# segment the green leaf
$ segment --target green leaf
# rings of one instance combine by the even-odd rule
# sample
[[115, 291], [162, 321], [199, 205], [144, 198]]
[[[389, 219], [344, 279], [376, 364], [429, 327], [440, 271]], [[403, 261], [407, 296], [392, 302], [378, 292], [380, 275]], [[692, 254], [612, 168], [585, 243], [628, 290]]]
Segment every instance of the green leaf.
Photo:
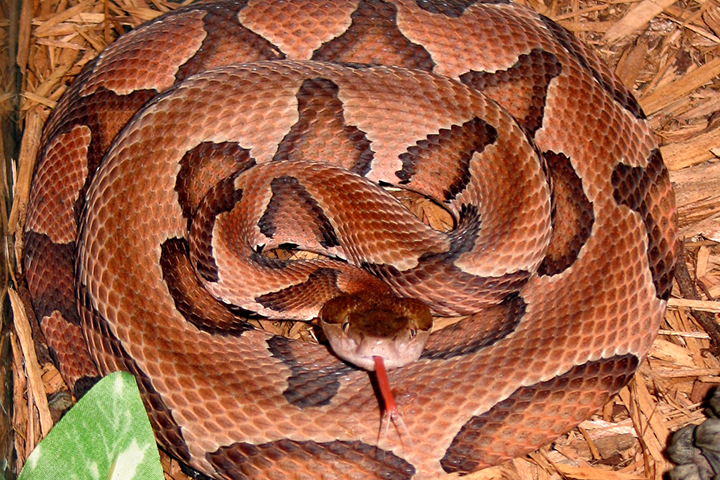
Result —
[[64, 479], [126, 480], [134, 479], [163, 480], [163, 474], [153, 432], [140, 396], [135, 378], [128, 373], [118, 372], [109, 375], [97, 383], [58, 423], [29, 456], [18, 480], [41, 479], [45, 480]]

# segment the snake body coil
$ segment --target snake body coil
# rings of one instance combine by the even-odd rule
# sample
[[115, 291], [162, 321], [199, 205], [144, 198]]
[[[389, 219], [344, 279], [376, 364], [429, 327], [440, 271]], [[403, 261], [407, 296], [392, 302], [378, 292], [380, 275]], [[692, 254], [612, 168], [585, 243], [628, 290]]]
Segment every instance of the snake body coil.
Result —
[[[674, 196], [649, 124], [631, 94], [597, 57], [560, 26], [526, 8], [503, 1], [359, 0], [265, 2], [236, 0], [190, 5], [165, 15], [119, 38], [86, 67], [59, 103], [46, 127], [27, 214], [24, 267], [34, 309], [66, 379], [79, 395], [100, 375], [123, 369], [136, 375], [159, 443], [183, 461], [214, 478], [312, 478], [320, 472], [338, 478], [428, 478], [447, 472], [468, 473], [531, 451], [585, 420], [629, 381], [657, 333], [670, 291], [677, 244]], [[269, 335], [246, 324], [247, 311], [269, 318], [312, 319], [328, 299], [369, 288], [424, 301], [436, 315], [470, 317], [431, 335], [419, 360], [389, 373], [409, 439], [393, 432], [377, 447], [381, 411], [368, 372], [340, 361], [324, 346]], [[455, 228], [447, 234], [429, 228], [380, 187], [393, 185], [430, 197], [454, 216]], [[321, 255], [317, 260], [272, 260], [263, 252], [290, 244]]]

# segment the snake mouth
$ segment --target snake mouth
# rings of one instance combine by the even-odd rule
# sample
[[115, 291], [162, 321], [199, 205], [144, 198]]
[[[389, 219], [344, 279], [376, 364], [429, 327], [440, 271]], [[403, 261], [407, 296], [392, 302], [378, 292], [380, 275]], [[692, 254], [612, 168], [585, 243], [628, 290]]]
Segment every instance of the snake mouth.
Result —
[[393, 295], [368, 293], [341, 295], [326, 303], [319, 313], [319, 322], [335, 354], [345, 360], [367, 370], [375, 370], [378, 358], [382, 360], [385, 368], [390, 369], [398, 368], [414, 362], [419, 358], [429, 337], [432, 325], [432, 317], [429, 307], [419, 300], [400, 298]]

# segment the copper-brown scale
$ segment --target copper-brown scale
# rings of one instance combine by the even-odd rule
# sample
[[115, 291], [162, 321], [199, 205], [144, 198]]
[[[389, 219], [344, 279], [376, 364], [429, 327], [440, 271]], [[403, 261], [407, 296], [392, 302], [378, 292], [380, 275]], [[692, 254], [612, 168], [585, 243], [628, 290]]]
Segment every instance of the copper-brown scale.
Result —
[[[81, 394], [98, 375], [121, 369], [136, 374], [159, 443], [186, 463], [215, 478], [311, 477], [321, 471], [342, 478], [429, 478], [445, 472], [467, 473], [527, 452], [577, 424], [626, 383], [649, 350], [665, 308], [677, 249], [673, 192], [650, 127], [626, 88], [596, 56], [561, 27], [525, 8], [508, 3], [446, 2], [403, 0], [248, 2], [237, 0], [191, 5], [163, 16], [119, 39], [90, 63], [60, 102], [45, 131], [25, 228], [25, 272], [34, 307], [65, 378]], [[328, 299], [368, 288], [424, 301], [435, 314], [471, 316], [431, 335], [420, 359], [388, 374], [407, 433], [392, 430], [377, 444], [382, 412], [369, 373], [340, 361], [327, 347], [268, 335], [244, 323], [245, 310], [273, 318], [312, 318]], [[433, 198], [454, 217], [455, 229], [447, 234], [430, 229], [373, 182], [404, 187]], [[324, 256], [314, 261], [271, 260], [261, 252], [288, 243]]]

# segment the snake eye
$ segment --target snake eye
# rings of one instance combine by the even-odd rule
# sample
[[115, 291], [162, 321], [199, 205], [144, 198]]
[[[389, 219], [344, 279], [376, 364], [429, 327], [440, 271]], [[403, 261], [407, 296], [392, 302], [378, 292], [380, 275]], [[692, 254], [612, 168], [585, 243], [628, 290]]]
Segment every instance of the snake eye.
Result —
[[349, 330], [350, 324], [350, 322], [346, 320], [346, 321], [343, 322], [342, 327], [341, 327], [344, 334], [347, 334]]
[[417, 333], [417, 329], [413, 328], [411, 329], [410, 330], [410, 338], [413, 339], [416, 337]]

